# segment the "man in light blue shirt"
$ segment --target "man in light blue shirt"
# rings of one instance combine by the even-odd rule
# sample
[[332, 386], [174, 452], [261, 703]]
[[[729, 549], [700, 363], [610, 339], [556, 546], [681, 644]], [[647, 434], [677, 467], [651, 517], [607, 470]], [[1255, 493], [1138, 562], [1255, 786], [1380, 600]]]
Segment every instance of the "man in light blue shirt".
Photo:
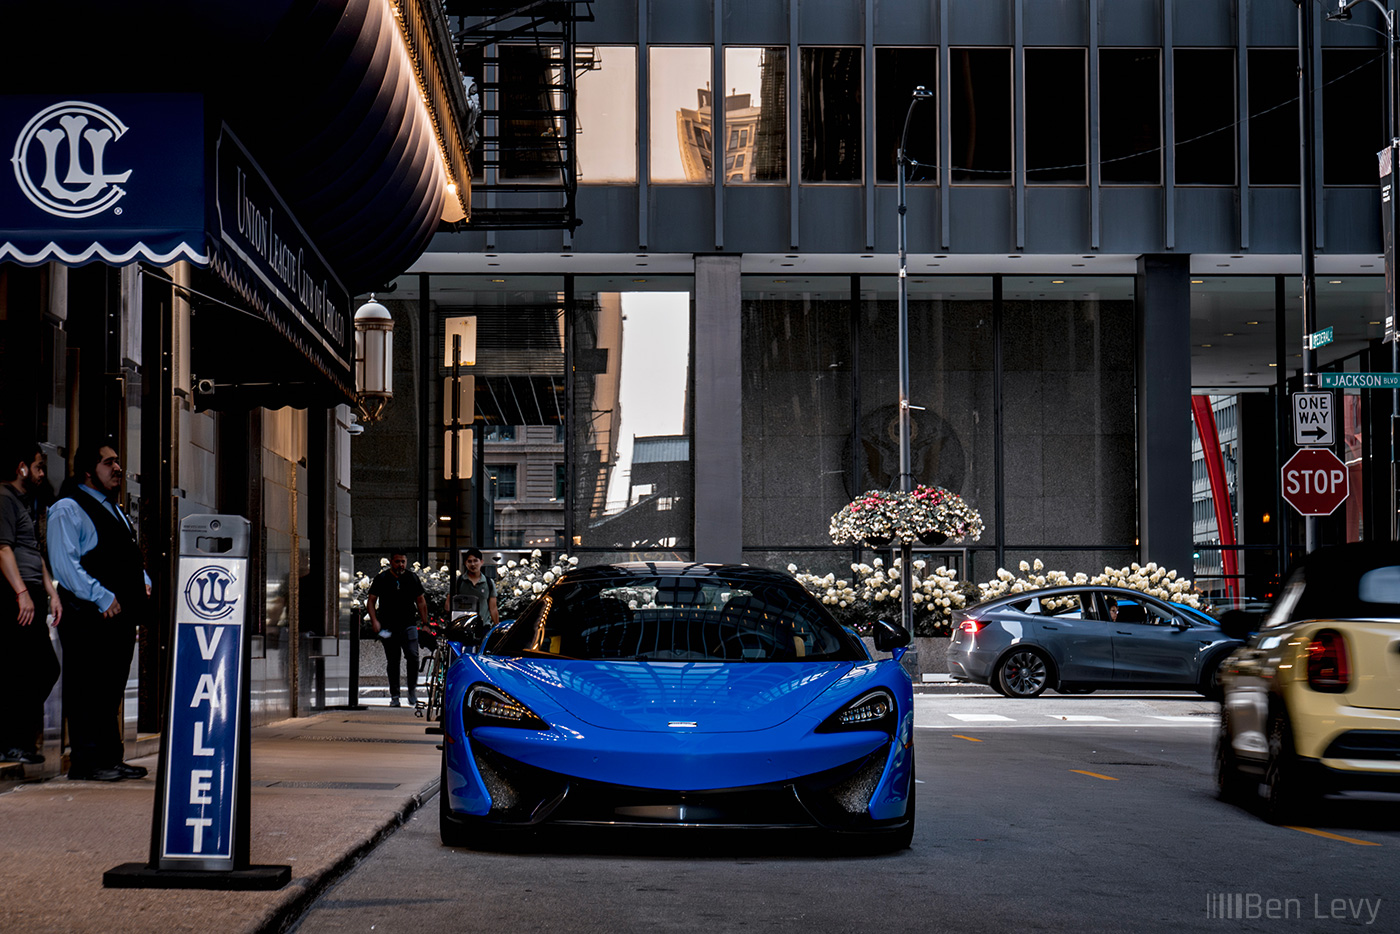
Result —
[[80, 446], [73, 460], [73, 474], [64, 484], [59, 500], [49, 509], [47, 538], [51, 570], [64, 605], [63, 625], [58, 628], [63, 648], [63, 704], [71, 746], [69, 780], [113, 781], [145, 777], [145, 768], [125, 764], [120, 714], [139, 623], [144, 621], [151, 585], [132, 526], [117, 504], [125, 476], [113, 441], [105, 441], [96, 446]]

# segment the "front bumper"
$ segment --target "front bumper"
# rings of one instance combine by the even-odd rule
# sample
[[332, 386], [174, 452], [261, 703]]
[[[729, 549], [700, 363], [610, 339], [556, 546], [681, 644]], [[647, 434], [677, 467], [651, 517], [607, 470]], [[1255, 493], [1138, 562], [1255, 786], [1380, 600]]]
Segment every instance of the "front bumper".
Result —
[[[686, 790], [641, 787], [566, 775], [517, 760], [471, 737], [465, 750], [454, 749], [448, 756], [447, 785], [443, 790], [451, 812], [493, 824], [523, 826], [543, 824], [643, 827], [782, 828], [820, 828], [848, 832], [879, 832], [897, 829], [906, 823], [904, 806], [908, 799], [913, 751], [888, 740], [874, 750], [838, 766], [787, 780], [735, 787]], [[453, 752], [469, 753], [459, 765], [460, 758]]]

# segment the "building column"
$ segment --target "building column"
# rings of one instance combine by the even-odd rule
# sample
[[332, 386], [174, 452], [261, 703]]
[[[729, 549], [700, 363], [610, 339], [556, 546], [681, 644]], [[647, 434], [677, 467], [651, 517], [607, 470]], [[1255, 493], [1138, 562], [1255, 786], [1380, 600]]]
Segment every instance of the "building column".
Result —
[[695, 258], [695, 326], [693, 459], [694, 467], [694, 558], [701, 562], [740, 562], [742, 547], [741, 300], [739, 255], [704, 255]]
[[1138, 258], [1135, 293], [1137, 422], [1139, 556], [1142, 563], [1151, 562], [1193, 577], [1191, 455], [1192, 449], [1190, 335], [1190, 255], [1146, 254]]

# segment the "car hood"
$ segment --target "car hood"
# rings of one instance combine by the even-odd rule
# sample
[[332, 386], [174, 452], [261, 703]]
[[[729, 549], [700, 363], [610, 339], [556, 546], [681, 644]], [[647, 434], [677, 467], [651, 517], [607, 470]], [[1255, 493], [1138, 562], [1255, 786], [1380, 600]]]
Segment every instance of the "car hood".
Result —
[[492, 663], [504, 689], [511, 689], [504, 681], [520, 680], [584, 723], [611, 730], [669, 733], [685, 730], [706, 733], [746, 732], [768, 729], [792, 718], [853, 669], [855, 662], [769, 663], [667, 663], [624, 661], [562, 661], [516, 658]]

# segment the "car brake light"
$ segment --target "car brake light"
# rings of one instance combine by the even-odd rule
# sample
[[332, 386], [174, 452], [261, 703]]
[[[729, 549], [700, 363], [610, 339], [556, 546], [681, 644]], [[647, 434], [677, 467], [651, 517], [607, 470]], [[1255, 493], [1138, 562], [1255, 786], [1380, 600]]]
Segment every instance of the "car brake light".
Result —
[[1340, 632], [1331, 629], [1319, 631], [1307, 647], [1307, 677], [1309, 685], [1320, 692], [1342, 693], [1349, 687], [1349, 660], [1344, 638]]
[[960, 624], [960, 629], [965, 632], [972, 633], [976, 633], [985, 626], [985, 622], [977, 619], [970, 618], [963, 620]]

